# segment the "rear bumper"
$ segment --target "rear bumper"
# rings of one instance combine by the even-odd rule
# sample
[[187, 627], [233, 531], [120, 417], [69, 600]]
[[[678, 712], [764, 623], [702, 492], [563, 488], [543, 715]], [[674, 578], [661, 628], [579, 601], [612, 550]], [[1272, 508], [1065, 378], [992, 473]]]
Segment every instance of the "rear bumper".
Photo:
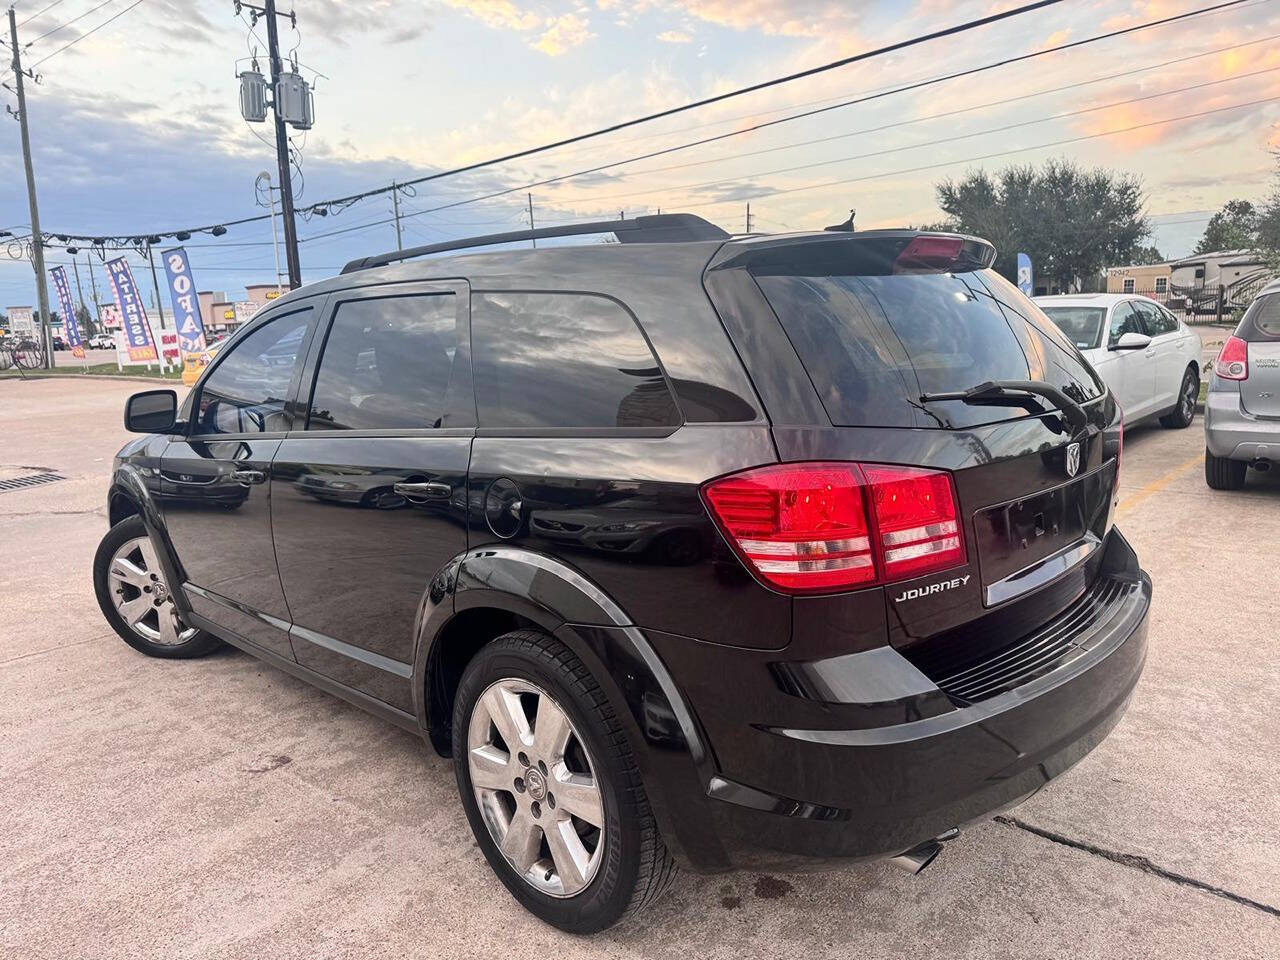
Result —
[[[1123, 582], [1106, 614], [1082, 625], [1064, 662], [1013, 689], [977, 703], [957, 707], [934, 686], [925, 716], [883, 726], [884, 709], [865, 710], [868, 726], [825, 728], [754, 724], [726, 739], [723, 733], [710, 737], [721, 771], [709, 784], [707, 802], [723, 863], [703, 865], [800, 870], [832, 860], [870, 859], [897, 855], [949, 830], [1018, 804], [1082, 758], [1108, 734], [1124, 713], [1144, 665], [1152, 584], [1121, 537], [1114, 533], [1110, 553], [1121, 551], [1132, 565], [1103, 575]], [[748, 690], [722, 688], [724, 696], [735, 695], [749, 707], [755, 699]], [[710, 706], [694, 701], [695, 711]]]
[[1280, 420], [1265, 420], [1254, 417], [1242, 410], [1238, 391], [1216, 391], [1211, 389], [1207, 396], [1205, 411], [1206, 446], [1213, 455], [1220, 458], [1252, 462], [1259, 459], [1280, 460]]

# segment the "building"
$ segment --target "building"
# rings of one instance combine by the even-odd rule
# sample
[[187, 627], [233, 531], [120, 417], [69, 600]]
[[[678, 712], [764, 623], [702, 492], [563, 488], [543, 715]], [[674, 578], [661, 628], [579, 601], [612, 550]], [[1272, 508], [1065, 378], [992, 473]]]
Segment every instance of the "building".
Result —
[[1160, 299], [1168, 294], [1169, 286], [1172, 281], [1172, 266], [1170, 261], [1156, 264], [1123, 266], [1108, 268], [1106, 274], [1106, 293], [1135, 293]]
[[231, 300], [226, 292], [203, 291], [199, 293], [201, 316], [206, 335], [211, 339], [231, 333], [250, 318], [267, 303], [288, 292], [274, 283], [266, 284], [252, 284], [246, 286], [246, 298], [242, 300]]

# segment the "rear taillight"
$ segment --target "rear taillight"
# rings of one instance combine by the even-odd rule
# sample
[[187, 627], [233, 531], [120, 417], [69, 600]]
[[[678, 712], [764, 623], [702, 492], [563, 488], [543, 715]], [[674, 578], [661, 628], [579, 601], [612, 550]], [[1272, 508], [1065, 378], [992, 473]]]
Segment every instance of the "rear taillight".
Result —
[[833, 592], [915, 577], [963, 564], [967, 558], [950, 474], [917, 468], [847, 463], [817, 462], [759, 467], [711, 482], [702, 489], [709, 511], [733, 548], [760, 578], [783, 591], [798, 593]]
[[1226, 379], [1240, 381], [1247, 379], [1248, 375], [1248, 344], [1239, 338], [1231, 335], [1225, 342], [1214, 364], [1214, 372], [1220, 377]]

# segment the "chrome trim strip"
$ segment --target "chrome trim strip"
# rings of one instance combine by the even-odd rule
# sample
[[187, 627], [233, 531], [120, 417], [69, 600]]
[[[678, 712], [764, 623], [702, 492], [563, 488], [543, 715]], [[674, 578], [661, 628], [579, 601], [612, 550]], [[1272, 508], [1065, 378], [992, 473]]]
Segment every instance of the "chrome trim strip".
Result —
[[1093, 533], [1086, 533], [1081, 540], [1010, 575], [985, 587], [984, 603], [988, 608], [997, 605], [1043, 585], [1063, 574], [1086, 559], [1102, 546], [1102, 541]]

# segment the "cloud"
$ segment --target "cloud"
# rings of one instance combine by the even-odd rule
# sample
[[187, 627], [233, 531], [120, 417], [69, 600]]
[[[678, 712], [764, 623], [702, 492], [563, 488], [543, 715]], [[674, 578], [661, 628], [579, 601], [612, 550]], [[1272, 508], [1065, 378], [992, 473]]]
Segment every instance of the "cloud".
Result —
[[510, 0], [443, 0], [448, 6], [462, 10], [479, 20], [487, 26], [497, 29], [508, 29], [524, 32], [534, 30], [542, 24], [544, 18], [536, 12], [522, 9]]
[[692, 34], [684, 31], [674, 30], [668, 30], [657, 34], [656, 39], [662, 42], [672, 44], [687, 44], [692, 42], [693, 38]]
[[558, 56], [584, 43], [595, 35], [590, 30], [588, 21], [580, 15], [571, 13], [548, 19], [546, 29], [531, 47], [550, 56]]

